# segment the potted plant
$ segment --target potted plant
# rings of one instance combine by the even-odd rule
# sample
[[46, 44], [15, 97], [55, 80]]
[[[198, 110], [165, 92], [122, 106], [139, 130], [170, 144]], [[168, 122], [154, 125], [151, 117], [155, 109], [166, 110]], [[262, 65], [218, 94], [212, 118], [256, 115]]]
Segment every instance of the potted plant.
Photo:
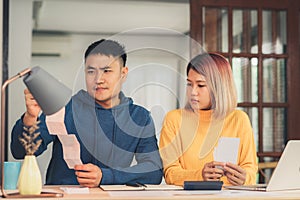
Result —
[[40, 171], [39, 167], [37, 163], [36, 157], [34, 154], [38, 149], [42, 142], [41, 138], [40, 140], [35, 141], [40, 134], [40, 133], [35, 131], [39, 129], [38, 125], [39, 121], [37, 121], [34, 125], [28, 128], [24, 126], [24, 131], [19, 139], [20, 143], [22, 144], [25, 149], [26, 153], [22, 166], [19, 177], [18, 182], [18, 188], [21, 195], [37, 195], [41, 193], [42, 187], [42, 180]]

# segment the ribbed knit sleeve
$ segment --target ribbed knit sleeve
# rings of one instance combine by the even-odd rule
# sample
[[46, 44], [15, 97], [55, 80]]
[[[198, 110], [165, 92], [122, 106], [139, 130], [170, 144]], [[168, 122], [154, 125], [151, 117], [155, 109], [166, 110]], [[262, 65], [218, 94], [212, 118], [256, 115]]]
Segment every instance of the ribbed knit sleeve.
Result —
[[[193, 139], [195, 131], [191, 130], [196, 124], [184, 124], [182, 116], [182, 110], [176, 110], [170, 112], [166, 115], [161, 133], [160, 142], [159, 144], [160, 148], [160, 153], [162, 158], [164, 169], [164, 174], [165, 180], [167, 184], [183, 185], [183, 181], [188, 180], [202, 180], [202, 174], [201, 169], [186, 168], [182, 156], [185, 151], [191, 143]], [[185, 115], [188, 119], [186, 120], [192, 122], [194, 115]], [[185, 131], [184, 133], [180, 132], [180, 129], [190, 129]], [[189, 162], [193, 162], [191, 159]], [[184, 136], [185, 132], [187, 134]]]
[[[235, 115], [232, 120], [232, 125], [238, 125], [239, 129], [238, 136], [240, 139], [240, 146], [238, 156], [238, 162], [237, 164], [244, 169], [245, 169], [247, 174], [246, 177], [245, 185], [255, 184], [256, 182], [256, 176], [258, 167], [257, 164], [256, 147], [255, 145], [253, 132], [251, 124], [247, 114], [241, 111], [236, 111]], [[228, 127], [228, 129], [234, 129], [234, 127]]]

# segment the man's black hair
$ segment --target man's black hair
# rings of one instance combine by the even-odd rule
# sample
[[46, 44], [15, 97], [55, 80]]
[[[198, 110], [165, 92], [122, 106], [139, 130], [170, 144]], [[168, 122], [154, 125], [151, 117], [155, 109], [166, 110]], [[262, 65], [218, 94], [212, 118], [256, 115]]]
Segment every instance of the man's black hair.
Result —
[[119, 44], [117, 41], [102, 39], [101, 40], [91, 43], [85, 52], [84, 57], [85, 61], [89, 55], [98, 54], [106, 55], [107, 56], [120, 57], [122, 60], [123, 68], [126, 64], [127, 56], [124, 45]]

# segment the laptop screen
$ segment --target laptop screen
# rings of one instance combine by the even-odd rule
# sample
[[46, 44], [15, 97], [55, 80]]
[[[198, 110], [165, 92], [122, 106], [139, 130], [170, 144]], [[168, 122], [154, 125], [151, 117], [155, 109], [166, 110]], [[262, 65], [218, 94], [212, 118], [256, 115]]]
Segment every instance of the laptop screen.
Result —
[[247, 185], [237, 186], [224, 186], [224, 188], [231, 189], [240, 190], [244, 190], [267, 191], [272, 191], [289, 190], [293, 190], [300, 189], [300, 161], [299, 157], [300, 149], [300, 140], [289, 140], [284, 150], [272, 175], [268, 184]]

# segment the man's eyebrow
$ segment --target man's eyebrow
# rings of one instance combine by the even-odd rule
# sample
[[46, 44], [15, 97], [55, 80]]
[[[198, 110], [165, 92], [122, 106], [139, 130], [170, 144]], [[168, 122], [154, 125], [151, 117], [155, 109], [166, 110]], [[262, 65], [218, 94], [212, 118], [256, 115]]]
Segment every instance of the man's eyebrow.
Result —
[[96, 68], [91, 66], [87, 66], [86, 69], [96, 69]]
[[[105, 70], [109, 68], [111, 68], [111, 66], [105, 66], [103, 67], [98, 67], [99, 70]], [[97, 67], [89, 66], [87, 66], [86, 69], [97, 69]]]

